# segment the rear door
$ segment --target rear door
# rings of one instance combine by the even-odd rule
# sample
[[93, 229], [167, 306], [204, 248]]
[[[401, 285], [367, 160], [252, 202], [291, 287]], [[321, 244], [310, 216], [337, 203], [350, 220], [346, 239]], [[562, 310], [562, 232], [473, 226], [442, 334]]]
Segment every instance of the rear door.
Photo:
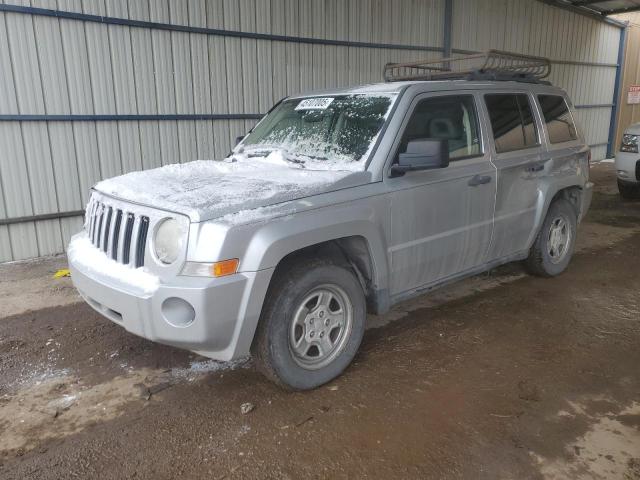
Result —
[[471, 92], [427, 94], [416, 97], [393, 151], [393, 162], [397, 161], [398, 154], [405, 151], [408, 141], [427, 138], [449, 140], [450, 162], [449, 167], [423, 171], [409, 172], [400, 177], [384, 179], [387, 187], [391, 190], [389, 252], [391, 294], [396, 296], [448, 278], [484, 263], [491, 239], [496, 188], [496, 171], [485, 148], [478, 107], [479, 98]]
[[484, 94], [484, 102], [488, 115], [492, 139], [491, 144], [492, 160], [497, 170], [497, 189], [493, 237], [488, 257], [489, 260], [501, 259], [527, 250], [536, 221], [536, 215], [541, 197], [539, 189], [539, 179], [544, 173], [544, 163], [545, 153], [541, 138], [538, 113], [531, 95], [527, 93], [517, 93], [492, 92]]

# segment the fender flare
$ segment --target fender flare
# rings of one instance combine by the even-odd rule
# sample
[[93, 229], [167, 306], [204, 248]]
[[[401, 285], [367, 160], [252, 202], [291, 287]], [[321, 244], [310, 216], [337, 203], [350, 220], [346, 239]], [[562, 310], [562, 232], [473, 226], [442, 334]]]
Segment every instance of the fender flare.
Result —
[[[581, 183], [577, 182], [575, 178], [568, 178], [553, 183], [545, 189], [539, 189], [538, 191], [536, 215], [535, 219], [534, 228], [527, 244], [527, 249], [530, 249], [534, 242], [541, 228], [550, 206], [552, 202], [558, 195], [561, 191], [573, 188], [581, 190], [585, 187]], [[576, 212], [576, 213], [579, 218], [580, 212]]]
[[368, 246], [372, 272], [372, 283], [377, 291], [388, 291], [389, 270], [383, 233], [381, 229], [382, 222], [378, 221], [375, 209], [365, 204], [359, 205], [352, 204], [332, 209], [329, 216], [326, 209], [297, 213], [294, 220], [287, 216], [264, 224], [254, 235], [248, 246], [243, 263], [245, 269], [257, 272], [261, 279], [252, 286], [248, 303], [251, 307], [246, 312], [236, 335], [237, 342], [233, 358], [249, 354], [267, 294], [277, 267], [286, 256], [312, 246], [350, 237], [362, 237]]
[[267, 223], [255, 233], [248, 246], [243, 263], [247, 270], [257, 271], [276, 267], [287, 256], [305, 248], [331, 241], [351, 237], [362, 237], [367, 244], [372, 268], [372, 283], [378, 288], [387, 288], [389, 268], [387, 258], [387, 250], [382, 229], [383, 219], [378, 218], [374, 208], [365, 204], [356, 205], [352, 204], [332, 209], [328, 215], [326, 208], [296, 214], [295, 221], [285, 218]]

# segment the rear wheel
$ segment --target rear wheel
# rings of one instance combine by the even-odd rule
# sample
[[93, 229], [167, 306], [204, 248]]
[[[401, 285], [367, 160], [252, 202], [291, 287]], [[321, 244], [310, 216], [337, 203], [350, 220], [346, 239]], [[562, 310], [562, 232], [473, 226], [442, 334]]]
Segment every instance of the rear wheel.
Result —
[[567, 200], [557, 199], [550, 206], [546, 217], [530, 251], [526, 264], [530, 272], [539, 276], [550, 277], [558, 275], [566, 269], [572, 257], [575, 245], [577, 226], [577, 216], [574, 208]]
[[303, 390], [315, 388], [337, 377], [350, 364], [362, 340], [366, 317], [366, 306], [364, 293], [359, 281], [350, 269], [328, 260], [311, 260], [306, 262], [300, 261], [281, 269], [269, 290], [252, 350], [258, 367], [267, 377], [284, 387], [296, 390]]
[[623, 199], [636, 199], [640, 198], [640, 184], [633, 184], [622, 182], [618, 179], [618, 189], [620, 194]]

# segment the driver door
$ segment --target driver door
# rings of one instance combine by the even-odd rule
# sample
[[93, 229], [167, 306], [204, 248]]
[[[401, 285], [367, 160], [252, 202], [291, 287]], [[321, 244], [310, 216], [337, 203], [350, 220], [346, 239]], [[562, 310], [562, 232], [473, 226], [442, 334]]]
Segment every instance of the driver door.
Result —
[[496, 189], [496, 171], [490, 160], [490, 156], [483, 140], [479, 115], [478, 99], [472, 92], [454, 94], [432, 94], [419, 96], [414, 100], [412, 112], [405, 124], [394, 154], [396, 163], [399, 154], [406, 150], [409, 141], [419, 139], [446, 139], [449, 143], [450, 164], [444, 168], [410, 172], [398, 177], [385, 179], [391, 189], [389, 259], [391, 270], [390, 287], [392, 296], [399, 296], [439, 282], [482, 265], [486, 260], [492, 236]]

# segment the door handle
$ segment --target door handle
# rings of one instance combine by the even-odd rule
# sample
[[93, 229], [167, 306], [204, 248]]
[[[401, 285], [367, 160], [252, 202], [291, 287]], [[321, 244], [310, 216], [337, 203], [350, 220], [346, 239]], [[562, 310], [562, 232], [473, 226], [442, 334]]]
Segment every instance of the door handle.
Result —
[[533, 173], [542, 171], [544, 169], [544, 165], [543, 163], [539, 163], [532, 166], [527, 167], [525, 171]]
[[475, 176], [471, 178], [468, 182], [469, 187], [470, 186], [478, 186], [483, 184], [487, 184], [491, 182], [491, 177], [489, 176], [475, 175]]

